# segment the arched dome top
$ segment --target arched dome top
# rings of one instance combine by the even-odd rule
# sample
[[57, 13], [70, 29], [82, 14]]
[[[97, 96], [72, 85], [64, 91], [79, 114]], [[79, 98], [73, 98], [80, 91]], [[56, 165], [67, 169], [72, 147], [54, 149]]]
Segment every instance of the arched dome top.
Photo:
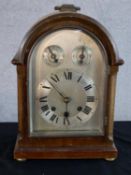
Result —
[[42, 35], [45, 35], [59, 29], [68, 28], [74, 28], [82, 30], [86, 32], [87, 31], [94, 34], [95, 36], [96, 37], [97, 37], [104, 47], [107, 54], [108, 62], [109, 65], [112, 66], [118, 66], [123, 64], [125, 62], [121, 59], [119, 59], [118, 50], [117, 52], [116, 46], [112, 38], [107, 30], [98, 22], [92, 18], [88, 16], [83, 15], [79, 13], [69, 12], [63, 12], [59, 13], [56, 13], [40, 20], [31, 28], [25, 36], [22, 43], [21, 44], [17, 53], [12, 61], [12, 63], [18, 65], [23, 64], [27, 64], [28, 60], [28, 56], [31, 49], [36, 40]]

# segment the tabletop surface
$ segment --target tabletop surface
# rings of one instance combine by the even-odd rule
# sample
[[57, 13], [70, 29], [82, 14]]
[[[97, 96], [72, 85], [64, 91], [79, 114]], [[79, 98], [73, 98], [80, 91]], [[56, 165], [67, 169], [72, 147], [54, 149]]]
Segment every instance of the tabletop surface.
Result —
[[121, 121], [123, 122], [115, 122], [114, 127], [114, 140], [119, 153], [118, 154], [118, 158], [114, 161], [108, 161], [101, 159], [97, 160], [97, 159], [90, 160], [92, 159], [80, 160], [67, 160], [69, 159], [63, 160], [28, 160], [24, 162], [19, 162], [15, 160], [13, 160], [13, 151], [16, 139], [17, 131], [17, 123], [0, 123], [0, 174], [3, 175], [53, 175], [51, 174], [60, 175], [131, 175], [131, 122], [125, 122]]

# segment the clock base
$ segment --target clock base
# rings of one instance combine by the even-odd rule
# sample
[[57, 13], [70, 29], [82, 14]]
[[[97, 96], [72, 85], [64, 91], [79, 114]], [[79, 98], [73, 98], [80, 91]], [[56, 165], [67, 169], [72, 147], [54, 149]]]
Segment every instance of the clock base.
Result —
[[[113, 142], [104, 138], [100, 137], [77, 138], [64, 138], [64, 140], [60, 138], [57, 138], [57, 142], [53, 141], [53, 138], [47, 138], [47, 143], [41, 139], [37, 138], [29, 139], [28, 141], [24, 139], [25, 140], [20, 140], [18, 136], [14, 152], [14, 159], [18, 160], [29, 159], [100, 159], [102, 158], [108, 160], [116, 159], [117, 155], [117, 150]], [[65, 141], [68, 140], [67, 142]], [[50, 142], [51, 144], [48, 143]]]

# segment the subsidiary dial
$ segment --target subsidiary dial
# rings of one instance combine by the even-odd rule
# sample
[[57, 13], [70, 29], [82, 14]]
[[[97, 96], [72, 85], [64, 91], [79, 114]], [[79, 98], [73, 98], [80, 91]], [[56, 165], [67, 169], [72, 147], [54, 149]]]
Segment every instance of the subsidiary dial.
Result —
[[64, 52], [62, 48], [60, 46], [56, 45], [51, 45], [46, 48], [45, 49], [43, 53], [43, 56], [44, 60], [47, 64], [52, 66], [56, 66], [60, 65], [60, 62], [61, 64], [64, 58]]
[[92, 54], [91, 49], [86, 46], [82, 45], [83, 46], [79, 46], [74, 49], [72, 53], [72, 57], [73, 63], [80, 65], [89, 64], [91, 59]]

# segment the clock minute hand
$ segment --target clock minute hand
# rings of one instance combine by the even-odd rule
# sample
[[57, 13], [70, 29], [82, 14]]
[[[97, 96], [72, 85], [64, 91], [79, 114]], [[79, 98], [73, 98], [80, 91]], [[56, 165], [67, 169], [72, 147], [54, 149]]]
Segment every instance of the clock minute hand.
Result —
[[56, 57], [56, 54], [53, 53], [50, 47], [48, 49], [51, 54], [51, 58], [54, 59], [55, 63], [56, 62], [58, 61]]
[[53, 55], [55, 55], [52, 51], [52, 50], [49, 46], [48, 48], [49, 52]]
[[79, 63], [83, 63], [83, 60], [85, 57], [84, 53], [85, 49], [84, 45], [81, 49], [81, 54], [79, 56], [80, 60]]
[[49, 80], [49, 82], [54, 89], [55, 89], [57, 93], [65, 99], [66, 97], [53, 85], [55, 84], [52, 84]]

